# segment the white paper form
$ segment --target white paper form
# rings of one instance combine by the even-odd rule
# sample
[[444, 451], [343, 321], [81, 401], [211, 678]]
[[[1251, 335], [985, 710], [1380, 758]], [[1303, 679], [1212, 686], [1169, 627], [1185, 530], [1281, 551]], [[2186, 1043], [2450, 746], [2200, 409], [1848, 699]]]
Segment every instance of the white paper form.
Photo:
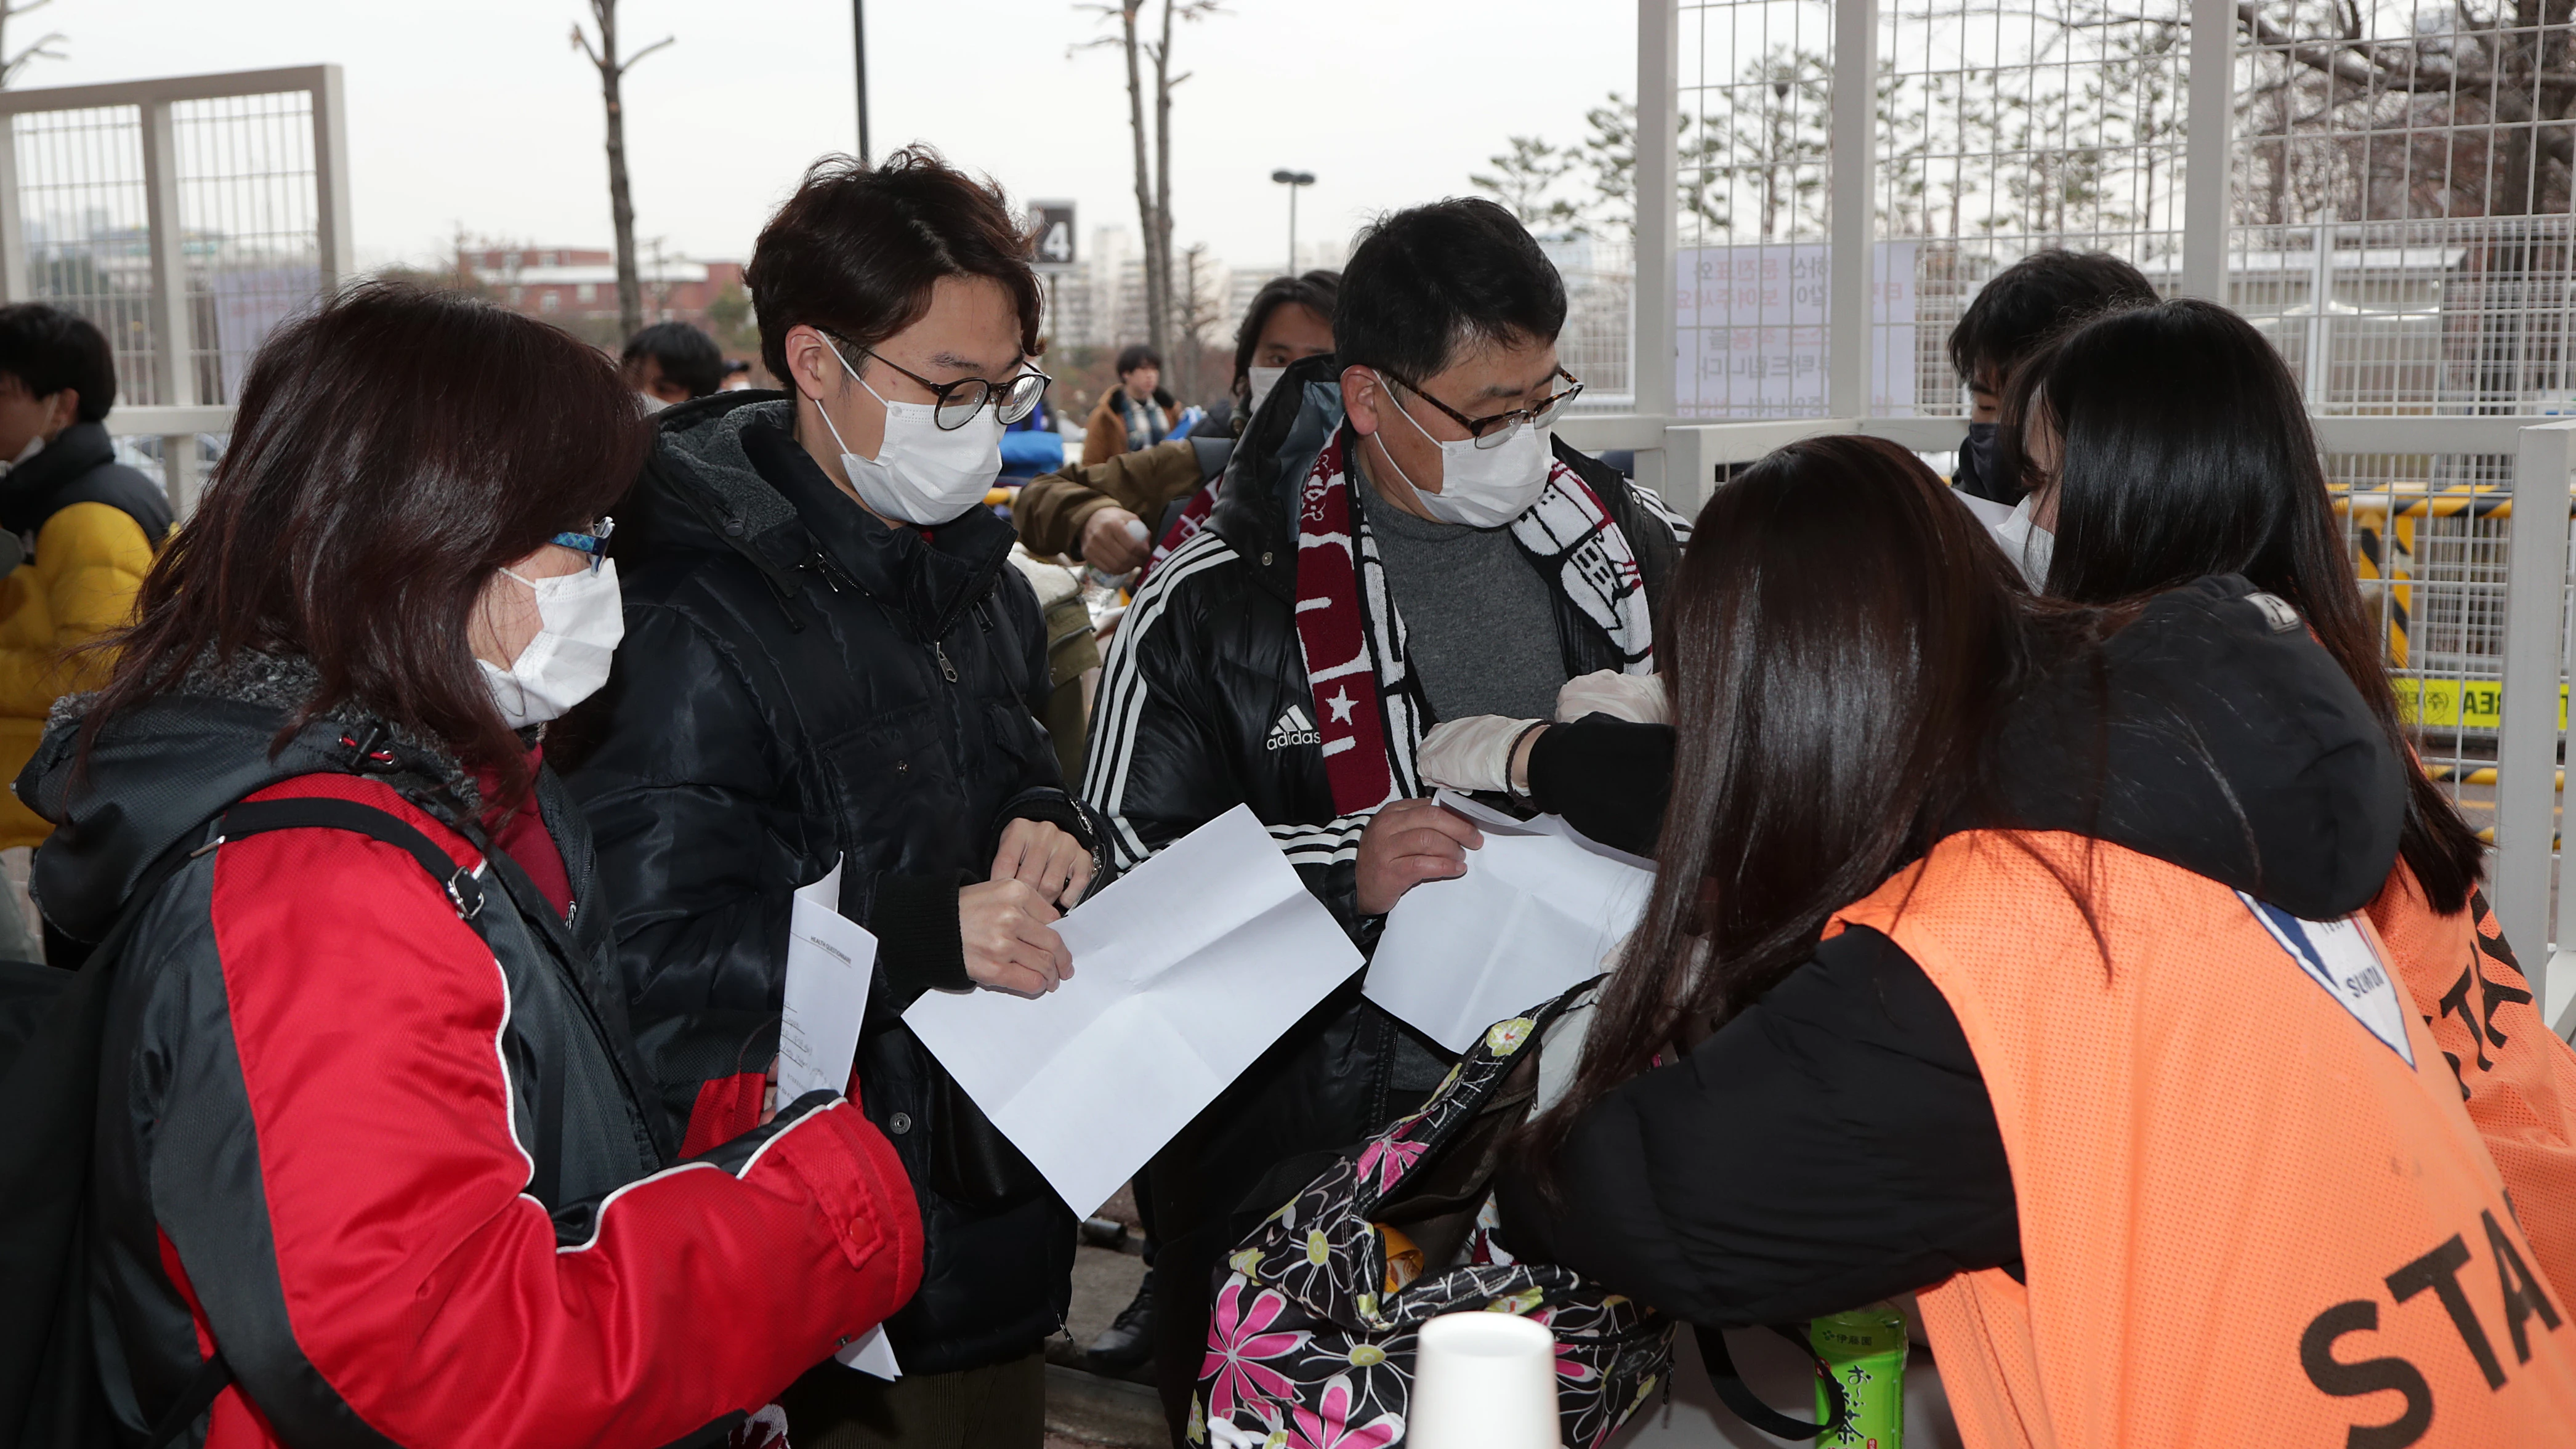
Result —
[[1436, 799], [1478, 824], [1485, 845], [1467, 853], [1468, 870], [1461, 877], [1423, 882], [1408, 890], [1391, 913], [1370, 962], [1367, 998], [1456, 1053], [1469, 1051], [1490, 1025], [1541, 1004], [1596, 974], [1642, 913], [1653, 881], [1653, 863], [1590, 841], [1555, 815], [1521, 822], [1445, 789]]
[[[777, 1100], [782, 1106], [817, 1088], [841, 1094], [847, 1088], [871, 987], [877, 943], [873, 935], [837, 912], [843, 866], [838, 865], [823, 878], [796, 890], [792, 904], [778, 1065]], [[841, 1363], [883, 1379], [898, 1379], [902, 1374], [881, 1324], [835, 1355]]]
[[842, 867], [837, 865], [824, 878], [796, 890], [792, 905], [781, 1029], [776, 1101], [782, 1106], [815, 1089], [846, 1091], [872, 981], [877, 943], [873, 935], [838, 913]]
[[926, 993], [906, 1013], [907, 1024], [992, 1121], [1027, 1156], [1076, 1214], [1091, 1213], [1274, 1041], [1361, 965], [1362, 958], [1330, 913], [1311, 894], [1248, 807], [1237, 807], [1171, 845], [1056, 923], [1076, 972], [1054, 992], [1034, 1000], [988, 991]]

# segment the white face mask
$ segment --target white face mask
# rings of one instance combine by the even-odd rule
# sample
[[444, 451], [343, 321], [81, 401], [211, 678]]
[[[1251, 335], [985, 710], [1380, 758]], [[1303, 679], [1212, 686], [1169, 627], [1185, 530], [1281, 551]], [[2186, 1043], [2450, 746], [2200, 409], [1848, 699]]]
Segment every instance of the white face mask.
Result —
[[1249, 398], [1246, 414], [1247, 419], [1258, 414], [1266, 398], [1283, 377], [1286, 370], [1285, 366], [1269, 367], [1253, 365], [1248, 368]]
[[9, 471], [23, 464], [38, 455], [45, 447], [46, 441], [42, 434], [31, 436], [14, 458], [0, 463], [0, 475], [4, 475]]
[[487, 661], [479, 661], [499, 711], [513, 730], [556, 719], [602, 687], [609, 678], [614, 651], [623, 637], [622, 606], [615, 561], [607, 559], [596, 569], [531, 581], [505, 568], [500, 573], [529, 587], [535, 593], [541, 629], [505, 672]]
[[1993, 534], [2007, 553], [2021, 569], [2028, 584], [2036, 592], [2044, 589], [2053, 556], [2054, 538], [2053, 532], [2036, 524], [2033, 517], [2034, 495], [2025, 495], [2005, 520], [1993, 527]]
[[1478, 449], [1474, 440], [1446, 441], [1435, 439], [1396, 402], [1382, 375], [1379, 383], [1389, 406], [1438, 447], [1442, 458], [1442, 489], [1435, 494], [1415, 486], [1380, 441], [1388, 461], [1434, 517], [1448, 523], [1485, 528], [1507, 525], [1534, 504], [1545, 487], [1550, 472], [1552, 432], [1524, 424], [1513, 425], [1505, 441], [1492, 448]]
[[884, 406], [886, 417], [878, 458], [869, 460], [850, 452], [818, 398], [815, 404], [841, 451], [843, 467], [862, 504], [883, 517], [921, 526], [948, 524], [982, 499], [1000, 473], [1002, 424], [991, 408], [981, 409], [961, 429], [941, 430], [935, 422], [936, 405], [891, 402], [875, 392], [827, 339], [827, 345], [848, 374]]

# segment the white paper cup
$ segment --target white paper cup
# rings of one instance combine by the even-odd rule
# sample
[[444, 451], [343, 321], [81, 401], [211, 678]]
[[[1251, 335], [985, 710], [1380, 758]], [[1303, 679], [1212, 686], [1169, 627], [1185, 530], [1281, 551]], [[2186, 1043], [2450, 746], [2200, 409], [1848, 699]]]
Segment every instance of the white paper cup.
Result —
[[1557, 1449], [1560, 1444], [1554, 1339], [1544, 1326], [1528, 1318], [1500, 1312], [1464, 1312], [1432, 1318], [1421, 1329], [1405, 1442], [1407, 1449]]

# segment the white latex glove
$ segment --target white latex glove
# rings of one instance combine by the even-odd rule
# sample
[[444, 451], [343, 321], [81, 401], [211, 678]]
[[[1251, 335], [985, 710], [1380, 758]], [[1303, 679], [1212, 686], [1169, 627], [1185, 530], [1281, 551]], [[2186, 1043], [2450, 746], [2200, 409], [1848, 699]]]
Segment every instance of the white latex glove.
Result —
[[1670, 712], [1664, 684], [1660, 674], [1632, 675], [1610, 668], [1572, 679], [1562, 686], [1557, 698], [1556, 720], [1569, 723], [1598, 712], [1632, 723], [1669, 724]]
[[1440, 723], [1425, 737], [1416, 761], [1423, 779], [1455, 790], [1509, 792], [1515, 788], [1511, 776], [1513, 751], [1523, 735], [1544, 722], [1496, 716], [1476, 716]]

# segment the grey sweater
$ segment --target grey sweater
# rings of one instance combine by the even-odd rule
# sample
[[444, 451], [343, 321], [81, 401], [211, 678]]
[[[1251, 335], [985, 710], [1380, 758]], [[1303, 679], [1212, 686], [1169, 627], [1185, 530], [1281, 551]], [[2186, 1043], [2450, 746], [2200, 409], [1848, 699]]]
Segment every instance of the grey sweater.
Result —
[[1568, 679], [1549, 589], [1505, 527], [1485, 529], [1421, 519], [1377, 498], [1368, 513], [1395, 606], [1408, 633], [1408, 654], [1440, 721], [1482, 715], [1552, 719], [1557, 691]]

